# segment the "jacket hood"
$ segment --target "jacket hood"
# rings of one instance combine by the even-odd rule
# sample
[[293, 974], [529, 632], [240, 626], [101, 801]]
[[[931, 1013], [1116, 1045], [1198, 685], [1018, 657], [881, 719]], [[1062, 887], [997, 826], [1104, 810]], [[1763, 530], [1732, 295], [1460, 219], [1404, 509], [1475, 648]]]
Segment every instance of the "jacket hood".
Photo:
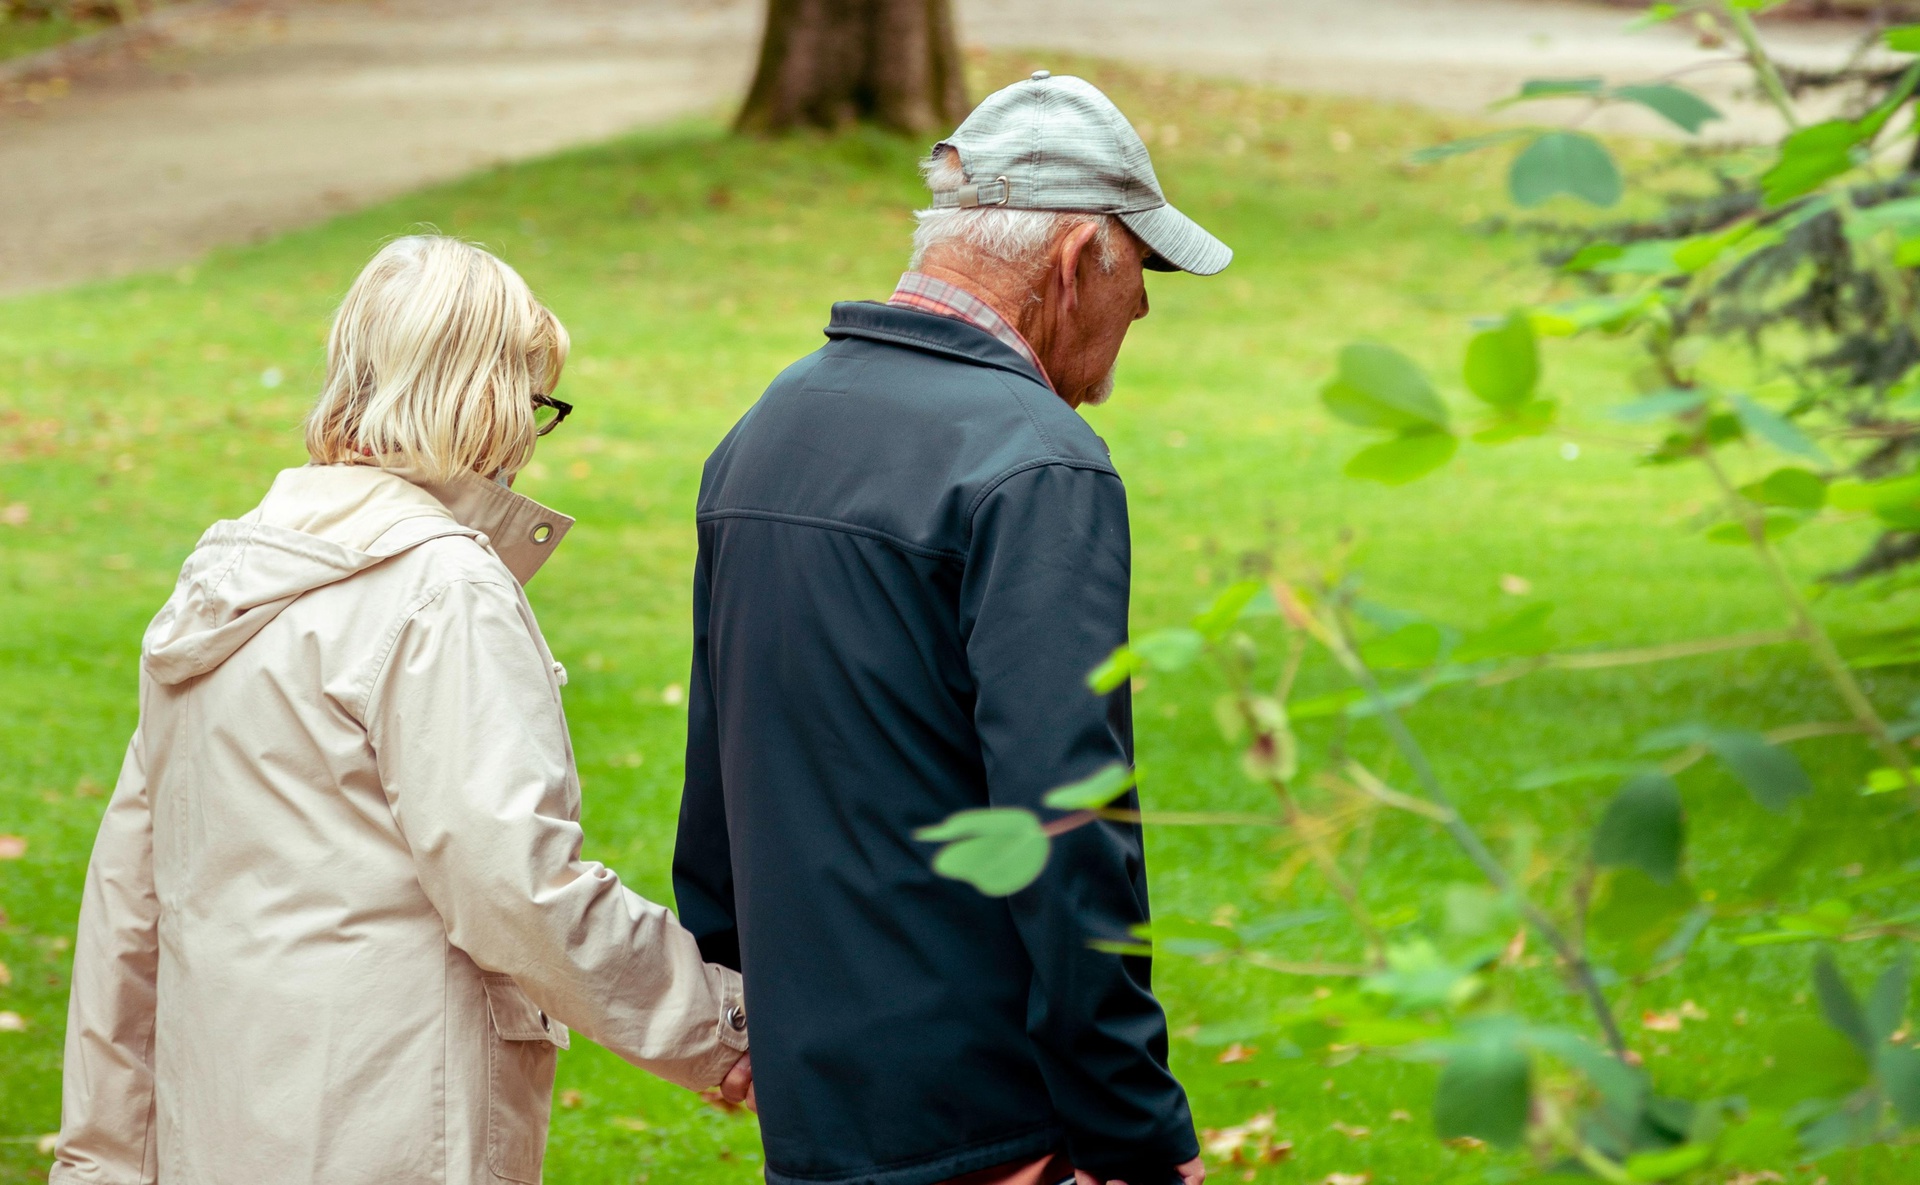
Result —
[[302, 594], [352, 576], [434, 538], [465, 534], [495, 553], [521, 583], [529, 581], [574, 522], [478, 474], [442, 484], [422, 481], [405, 471], [362, 465], [329, 465], [286, 470], [279, 474], [260, 506], [238, 519], [218, 522], [204, 534], [183, 567], [172, 596], [147, 629], [143, 644], [143, 666], [156, 681], [170, 686], [215, 670]]

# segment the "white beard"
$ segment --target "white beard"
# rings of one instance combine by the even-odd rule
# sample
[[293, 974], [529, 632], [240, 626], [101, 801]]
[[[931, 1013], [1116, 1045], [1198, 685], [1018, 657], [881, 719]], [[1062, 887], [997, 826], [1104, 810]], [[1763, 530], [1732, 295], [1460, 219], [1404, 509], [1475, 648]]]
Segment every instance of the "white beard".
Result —
[[1116, 369], [1110, 369], [1102, 379], [1089, 390], [1082, 401], [1083, 405], [1096, 406], [1104, 404], [1113, 394], [1116, 380]]

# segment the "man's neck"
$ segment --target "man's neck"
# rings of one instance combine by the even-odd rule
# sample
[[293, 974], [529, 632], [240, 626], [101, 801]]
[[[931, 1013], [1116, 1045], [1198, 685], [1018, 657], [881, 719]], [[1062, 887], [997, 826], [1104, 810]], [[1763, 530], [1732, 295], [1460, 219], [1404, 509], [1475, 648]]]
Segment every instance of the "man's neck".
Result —
[[1038, 349], [1038, 343], [1034, 343], [1033, 324], [1036, 307], [1024, 292], [1016, 293], [987, 282], [976, 274], [937, 263], [924, 262], [915, 270], [932, 278], [960, 287], [990, 306], [994, 311]]

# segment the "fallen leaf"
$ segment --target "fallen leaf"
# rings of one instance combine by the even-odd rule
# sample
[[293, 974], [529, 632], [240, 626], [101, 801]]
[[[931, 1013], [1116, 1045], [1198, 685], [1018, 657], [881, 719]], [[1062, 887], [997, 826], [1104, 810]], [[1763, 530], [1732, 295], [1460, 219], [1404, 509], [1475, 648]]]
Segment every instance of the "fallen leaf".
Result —
[[55, 1154], [58, 1142], [58, 1133], [50, 1133], [41, 1135], [35, 1143], [37, 1153], [43, 1156], [51, 1156]]
[[1390, 1113], [1389, 1118], [1391, 1122], [1412, 1122], [1412, 1116], [1409, 1111], [1402, 1109], [1395, 1109]]
[[1216, 1059], [1219, 1064], [1230, 1064], [1252, 1060], [1258, 1053], [1258, 1047], [1244, 1045], [1236, 1042], [1229, 1045]]
[[10, 986], [13, 981], [12, 973], [5, 963], [0, 963], [0, 987]]
[[1336, 1121], [1330, 1125], [1332, 1129], [1352, 1139], [1363, 1139], [1371, 1135], [1371, 1128], [1364, 1126], [1349, 1125], [1342, 1122]]
[[104, 787], [90, 776], [83, 776], [78, 781], [73, 792], [76, 797], [87, 798], [101, 797], [105, 792]]
[[1648, 1010], [1643, 1012], [1642, 1021], [1643, 1027], [1650, 1031], [1659, 1032], [1677, 1032], [1682, 1028], [1683, 1020], [1677, 1012], [1670, 1011], [1663, 1013]]
[[0, 860], [7, 860], [20, 859], [26, 854], [28, 847], [28, 841], [23, 837], [15, 835], [0, 835]]
[[632, 1116], [618, 1116], [611, 1120], [612, 1124], [623, 1129], [636, 1132], [643, 1132], [649, 1130], [650, 1126], [643, 1118]]
[[583, 1105], [584, 1099], [583, 1093], [576, 1089], [569, 1089], [561, 1092], [559, 1099], [560, 1107], [567, 1109], [577, 1109]]
[[1445, 1141], [1449, 1146], [1461, 1151], [1477, 1151], [1482, 1150], [1487, 1146], [1484, 1140], [1470, 1136], [1458, 1136]]
[[684, 691], [680, 684], [668, 684], [661, 692], [661, 702], [668, 706], [679, 706], [684, 700]]
[[0, 510], [0, 523], [10, 526], [25, 526], [30, 520], [31, 512], [29, 506], [24, 503], [12, 503]]
[[1524, 596], [1530, 594], [1532, 590], [1531, 582], [1525, 577], [1513, 574], [1503, 574], [1499, 579], [1499, 585], [1502, 592], [1512, 596]]
[[23, 1032], [28, 1026], [26, 1021], [20, 1014], [10, 1011], [0, 1011], [0, 1032]]
[[1777, 1172], [1770, 1170], [1761, 1170], [1751, 1173], [1741, 1173], [1729, 1178], [1724, 1185], [1761, 1185], [1766, 1182], [1783, 1182], [1784, 1178]]
[[1695, 1004], [1691, 999], [1683, 1000], [1677, 1012], [1683, 1020], [1702, 1021], [1709, 1019], [1709, 1013]]
[[1203, 1148], [1207, 1155], [1217, 1160], [1244, 1166], [1278, 1163], [1290, 1156], [1293, 1146], [1292, 1141], [1274, 1138], [1275, 1115], [1269, 1111], [1255, 1115], [1239, 1125], [1222, 1129], [1209, 1129], [1202, 1133]]
[[1371, 1174], [1366, 1172], [1356, 1173], [1344, 1173], [1336, 1172], [1330, 1174], [1322, 1180], [1321, 1185], [1369, 1185], [1372, 1179]]

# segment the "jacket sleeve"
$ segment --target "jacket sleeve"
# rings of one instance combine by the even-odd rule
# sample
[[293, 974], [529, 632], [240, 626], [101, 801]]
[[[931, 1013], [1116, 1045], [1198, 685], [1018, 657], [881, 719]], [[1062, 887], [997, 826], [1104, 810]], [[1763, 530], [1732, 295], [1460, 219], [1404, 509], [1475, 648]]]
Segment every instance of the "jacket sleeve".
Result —
[[694, 647], [688, 690], [689, 714], [684, 783], [673, 867], [675, 899], [685, 924], [696, 937], [705, 958], [739, 971], [742, 964], [735, 911], [730, 845], [720, 766], [718, 729], [709, 658], [710, 585], [707, 530], [703, 529], [696, 563], [693, 596]]
[[[1087, 688], [1086, 675], [1127, 638], [1130, 555], [1125, 490], [1110, 472], [1052, 464], [1015, 473], [984, 498], [974, 513], [961, 609], [968, 659], [978, 691], [974, 711], [992, 805], [1052, 813], [1041, 804], [1046, 791], [1132, 757], [1130, 704], [1125, 687], [1103, 699]], [[1040, 879], [1008, 900], [1035, 971], [1027, 1023], [1053, 1103], [1068, 1129], [1068, 1152], [1077, 1167], [1134, 1185], [1166, 1185], [1198, 1150], [1184, 1091], [1169, 1071], [1166, 1020], [1149, 987], [1149, 960], [1091, 950], [1092, 939], [1122, 939], [1149, 915], [1140, 827], [1103, 821], [1062, 834]]]
[[63, 1077], [62, 1118], [51, 1185], [145, 1185], [158, 1179], [153, 1136], [154, 1080], [151, 1062], [155, 1021], [159, 907], [152, 874], [152, 824], [139, 736], [136, 731], [101, 824], [86, 875], [74, 955]]
[[453, 582], [406, 621], [368, 695], [366, 720], [387, 795], [414, 859], [424, 891], [445, 922], [450, 941], [486, 970], [509, 975], [538, 1007], [635, 1064], [680, 1085], [699, 1089], [719, 1082], [745, 1050], [746, 1035], [729, 1024], [729, 1011], [742, 1007], [738, 974], [704, 962], [693, 939], [668, 910], [631, 892], [603, 865], [582, 859], [570, 746], [556, 686], [516, 588], [478, 579]]

